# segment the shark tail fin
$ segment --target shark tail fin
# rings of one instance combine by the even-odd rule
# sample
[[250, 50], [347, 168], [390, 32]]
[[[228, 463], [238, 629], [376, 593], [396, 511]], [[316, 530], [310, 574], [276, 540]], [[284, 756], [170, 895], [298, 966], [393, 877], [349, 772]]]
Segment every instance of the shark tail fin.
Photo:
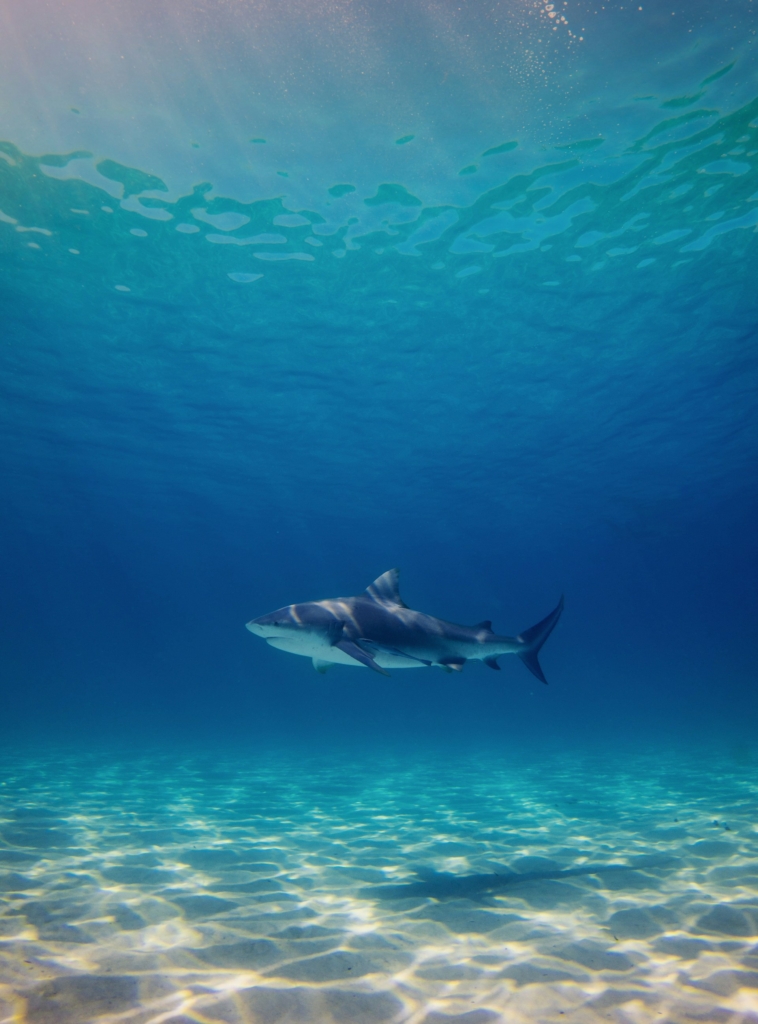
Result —
[[548, 616], [532, 627], [526, 630], [516, 638], [524, 644], [524, 649], [517, 652], [519, 657], [529, 670], [542, 682], [548, 684], [538, 660], [539, 652], [560, 618], [564, 605], [564, 599], [562, 595], [557, 606]]

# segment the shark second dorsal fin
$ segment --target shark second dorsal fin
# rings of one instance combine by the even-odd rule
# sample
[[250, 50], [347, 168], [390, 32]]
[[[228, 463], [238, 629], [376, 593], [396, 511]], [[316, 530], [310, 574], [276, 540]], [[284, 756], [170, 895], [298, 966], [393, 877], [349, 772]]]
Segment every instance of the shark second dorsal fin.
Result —
[[367, 589], [366, 593], [370, 598], [378, 603], [406, 607], [399, 593], [399, 571], [396, 567], [379, 576]]

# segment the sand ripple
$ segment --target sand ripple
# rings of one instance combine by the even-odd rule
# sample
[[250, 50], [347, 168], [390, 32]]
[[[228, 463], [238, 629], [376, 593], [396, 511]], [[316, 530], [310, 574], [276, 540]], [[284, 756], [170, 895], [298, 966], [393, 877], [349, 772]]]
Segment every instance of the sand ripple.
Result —
[[481, 754], [350, 757], [282, 754], [116, 756], [93, 753], [39, 757], [5, 754], [0, 763], [0, 1024], [210, 1024], [400, 1024], [548, 1024], [758, 1022], [758, 769], [746, 757], [626, 756], [621, 770], [614, 760], [580, 754], [543, 759]]

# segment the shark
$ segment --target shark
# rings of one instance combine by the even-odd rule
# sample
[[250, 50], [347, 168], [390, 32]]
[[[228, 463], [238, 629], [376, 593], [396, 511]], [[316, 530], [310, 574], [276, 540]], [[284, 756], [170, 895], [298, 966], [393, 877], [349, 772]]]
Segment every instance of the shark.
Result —
[[539, 651], [558, 622], [564, 606], [563, 596], [551, 613], [538, 623], [514, 637], [495, 634], [489, 619], [472, 626], [458, 625], [409, 608], [400, 597], [398, 569], [391, 569], [378, 577], [363, 593], [356, 596], [292, 604], [247, 622], [246, 628], [274, 647], [293, 654], [309, 657], [318, 672], [323, 673], [333, 664], [364, 667], [384, 675], [391, 674], [388, 670], [438, 667], [448, 672], [461, 672], [467, 661], [480, 660], [491, 669], [499, 670], [498, 657], [514, 653], [541, 682], [547, 683], [538, 659]]

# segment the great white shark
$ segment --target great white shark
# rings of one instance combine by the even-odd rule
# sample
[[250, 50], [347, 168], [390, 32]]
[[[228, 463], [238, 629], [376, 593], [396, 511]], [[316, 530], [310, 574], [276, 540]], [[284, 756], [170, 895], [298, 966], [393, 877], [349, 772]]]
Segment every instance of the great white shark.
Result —
[[563, 609], [563, 598], [546, 618], [515, 637], [496, 635], [489, 619], [471, 627], [454, 624], [409, 608], [400, 597], [397, 568], [383, 573], [359, 596], [292, 604], [248, 622], [245, 627], [278, 649], [311, 658], [316, 671], [323, 672], [332, 664], [363, 666], [388, 676], [388, 669], [419, 668], [437, 666], [447, 671], [461, 671], [467, 660], [479, 660], [499, 671], [498, 656], [515, 653], [537, 678], [547, 683], [538, 659], [539, 651], [557, 623]]

